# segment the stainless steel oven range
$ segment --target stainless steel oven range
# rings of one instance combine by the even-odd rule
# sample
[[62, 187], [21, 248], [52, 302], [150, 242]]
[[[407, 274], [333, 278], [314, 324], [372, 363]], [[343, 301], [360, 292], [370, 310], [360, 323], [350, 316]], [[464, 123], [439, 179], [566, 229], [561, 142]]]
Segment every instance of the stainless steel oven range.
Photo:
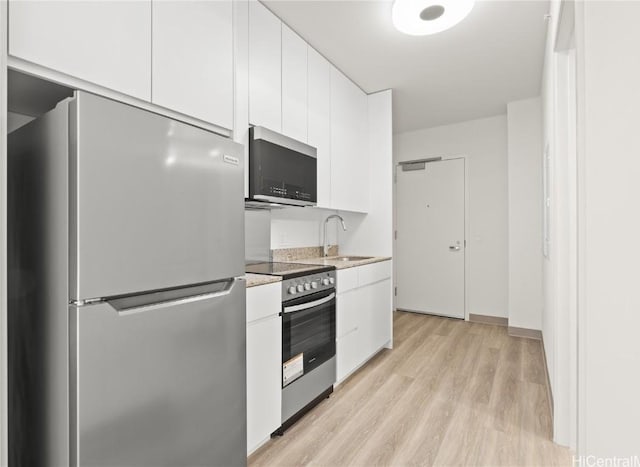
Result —
[[282, 426], [275, 434], [281, 434], [298, 419], [319, 402], [331, 394], [336, 378], [336, 297], [335, 280], [336, 274], [334, 270], [283, 280], [282, 337]]
[[263, 263], [246, 267], [247, 272], [277, 275], [282, 276], [282, 408], [281, 427], [271, 435], [280, 435], [312, 408], [332, 393], [336, 377], [336, 273], [333, 267], [317, 266], [285, 263]]

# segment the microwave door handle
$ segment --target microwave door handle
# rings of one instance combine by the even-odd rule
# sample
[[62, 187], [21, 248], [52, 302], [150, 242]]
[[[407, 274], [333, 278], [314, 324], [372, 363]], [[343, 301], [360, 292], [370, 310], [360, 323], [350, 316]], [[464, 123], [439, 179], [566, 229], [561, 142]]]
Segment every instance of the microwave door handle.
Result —
[[292, 306], [284, 307], [284, 313], [290, 313], [304, 310], [312, 308], [321, 305], [330, 301], [337, 295], [335, 293], [331, 293], [330, 295], [321, 299], [315, 301]]

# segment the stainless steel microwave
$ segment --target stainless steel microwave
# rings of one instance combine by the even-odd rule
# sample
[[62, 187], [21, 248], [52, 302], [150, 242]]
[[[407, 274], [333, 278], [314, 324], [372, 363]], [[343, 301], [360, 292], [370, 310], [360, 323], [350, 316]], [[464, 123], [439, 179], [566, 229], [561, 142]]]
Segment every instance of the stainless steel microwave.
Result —
[[256, 126], [249, 129], [249, 203], [255, 206], [263, 203], [266, 207], [270, 204], [302, 206], [315, 206], [317, 202], [317, 152], [316, 148], [263, 127]]

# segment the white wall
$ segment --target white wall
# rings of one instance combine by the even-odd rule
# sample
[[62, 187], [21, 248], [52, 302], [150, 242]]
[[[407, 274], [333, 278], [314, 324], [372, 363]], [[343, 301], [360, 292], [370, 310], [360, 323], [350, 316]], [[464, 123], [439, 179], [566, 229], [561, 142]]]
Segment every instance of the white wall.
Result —
[[[245, 209], [245, 257], [249, 260], [269, 260], [270, 250], [279, 249], [321, 246], [324, 241], [323, 237], [324, 221], [329, 215], [337, 213], [335, 211], [312, 208], [293, 207], [284, 209], [262, 210]], [[338, 235], [337, 222], [331, 221], [327, 230], [330, 245], [338, 244], [342, 231]]]
[[507, 107], [508, 133], [508, 261], [509, 265], [508, 294], [509, 326], [530, 329], [540, 330], [542, 317], [542, 178], [542, 111], [540, 98], [533, 98], [509, 103]]
[[[556, 367], [556, 355], [555, 342], [557, 333], [555, 321], [557, 312], [556, 299], [557, 293], [555, 264], [554, 264], [556, 249], [550, 247], [549, 256], [543, 259], [543, 289], [542, 332], [546, 360], [552, 393], [555, 399], [559, 396], [555, 381]], [[558, 21], [560, 1], [552, 1], [550, 10], [551, 20], [548, 26], [545, 59], [543, 74], [542, 89], [543, 119], [543, 150], [548, 149], [549, 157], [552, 162], [555, 156], [554, 137], [554, 124], [555, 74], [554, 44]], [[550, 238], [555, 240], [555, 226], [552, 222], [549, 229], [551, 233]], [[557, 199], [552, 199], [550, 208], [554, 210]], [[557, 181], [551, 176], [550, 183], [554, 186]], [[553, 164], [549, 172], [553, 175]]]
[[[313, 208], [309, 208], [291, 207], [293, 208], [277, 209], [271, 211], [271, 248], [275, 249], [309, 247], [323, 245], [323, 235], [324, 221], [329, 215], [337, 213], [335, 211]], [[331, 220], [327, 230], [329, 243], [333, 245], [340, 239], [340, 235], [343, 233], [341, 227], [338, 235], [337, 224], [334, 220]]]
[[[640, 141], [636, 135], [640, 104], [640, 62], [636, 59], [640, 33], [636, 26], [640, 13], [640, 2], [575, 2], [575, 46], [577, 86], [577, 139], [572, 142], [571, 109], [572, 96], [565, 93], [572, 88], [572, 53], [554, 52], [555, 39], [563, 36], [559, 12], [574, 14], [571, 3], [555, 1], [551, 5], [552, 22], [549, 29], [543, 83], [544, 131], [552, 162], [552, 202], [551, 255], [544, 265], [545, 301], [542, 326], [554, 396], [556, 441], [576, 447], [579, 455], [606, 458], [640, 455], [639, 405], [640, 383], [640, 342], [636, 336], [640, 325], [637, 265], [640, 261], [640, 224], [634, 203], [640, 198]], [[577, 161], [570, 158], [577, 144]], [[577, 371], [573, 361], [577, 347]], [[570, 315], [577, 307], [577, 318]], [[577, 391], [573, 388], [577, 372]]]
[[575, 52], [557, 52], [554, 59], [555, 77], [555, 96], [552, 104], [554, 109], [554, 136], [550, 143], [550, 164], [552, 179], [550, 194], [551, 198], [550, 223], [551, 230], [550, 245], [550, 256], [544, 260], [549, 265], [550, 279], [554, 282], [549, 289], [554, 295], [549, 299], [552, 313], [553, 340], [551, 344], [553, 358], [551, 378], [554, 396], [554, 413], [555, 441], [575, 449], [576, 444], [577, 364], [577, 169], [576, 139]]
[[579, 207], [579, 268], [580, 274], [579, 291], [579, 408], [580, 420], [579, 453], [603, 457], [640, 455], [640, 341], [638, 334], [640, 327], [640, 273], [640, 218], [637, 206], [640, 199], [640, 139], [638, 132], [640, 117], [640, 62], [638, 58], [640, 2], [593, 2], [576, 2], [576, 36], [578, 59], [578, 150], [580, 198]]
[[577, 207], [576, 98], [574, 18], [574, 3], [558, 1], [551, 2], [551, 20], [548, 29], [542, 88], [544, 124], [544, 147], [548, 149], [548, 196], [550, 200], [548, 240], [549, 252], [543, 262], [544, 302], [542, 320], [542, 330], [554, 406], [554, 441], [576, 451], [578, 431], [577, 394], [578, 363], [577, 346], [577, 241], [577, 230], [578, 216]]
[[267, 210], [249, 210], [245, 209], [245, 260], [250, 261], [271, 261], [271, 213]]
[[339, 231], [341, 253], [359, 255], [392, 256], [393, 252], [393, 142], [392, 127], [392, 90], [386, 90], [368, 96], [369, 169], [370, 173], [370, 206], [368, 215], [341, 211], [340, 213], [344, 218], [348, 228], [347, 232]]
[[508, 317], [508, 265], [507, 174], [507, 115], [493, 117], [398, 134], [394, 136], [394, 158], [396, 162], [435, 156], [467, 155], [469, 163], [469, 230], [470, 236], [467, 240], [467, 253], [469, 257], [468, 286], [468, 313], [502, 317]]

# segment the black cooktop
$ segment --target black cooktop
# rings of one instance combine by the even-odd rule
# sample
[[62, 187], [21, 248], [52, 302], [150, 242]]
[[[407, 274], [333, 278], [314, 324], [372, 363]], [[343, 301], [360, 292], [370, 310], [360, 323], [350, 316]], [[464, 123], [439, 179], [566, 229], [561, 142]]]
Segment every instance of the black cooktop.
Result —
[[263, 262], [259, 263], [248, 263], [245, 268], [245, 272], [250, 273], [268, 275], [280, 276], [284, 279], [294, 278], [311, 274], [335, 270], [335, 266], [316, 265], [310, 264], [294, 263], [272, 262]]

